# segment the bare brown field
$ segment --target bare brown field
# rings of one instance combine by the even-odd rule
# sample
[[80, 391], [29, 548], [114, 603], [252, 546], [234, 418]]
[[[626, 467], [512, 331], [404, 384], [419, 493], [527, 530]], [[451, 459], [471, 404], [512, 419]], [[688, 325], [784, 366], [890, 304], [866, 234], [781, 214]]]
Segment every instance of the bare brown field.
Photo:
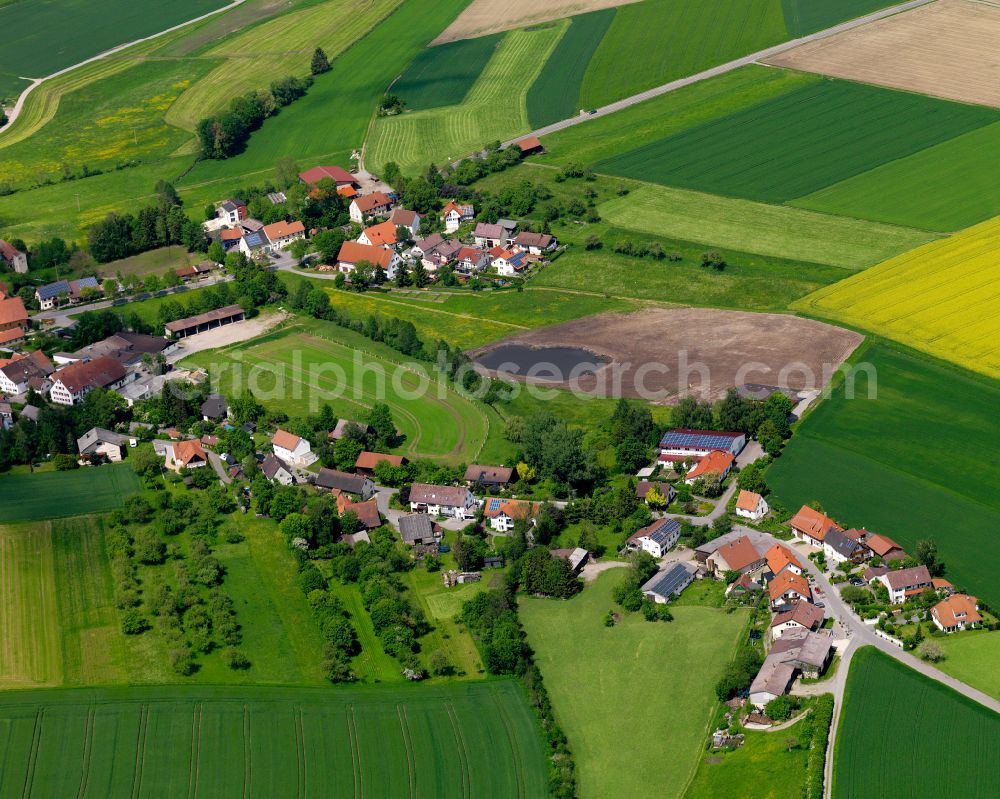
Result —
[[[745, 384], [759, 384], [801, 391], [820, 388], [828, 375], [837, 368], [864, 339], [861, 334], [816, 321], [787, 315], [693, 308], [660, 308], [626, 314], [612, 313], [595, 315], [517, 335], [471, 353], [475, 357], [517, 344], [537, 349], [537, 363], [557, 362], [564, 370], [559, 378], [541, 372], [528, 377], [522, 367], [519, 379], [571, 388], [598, 395], [642, 398], [669, 404], [685, 393], [712, 400], [722, 397], [729, 388]], [[565, 351], [553, 348], [575, 348], [611, 362], [594, 364], [575, 381], [569, 378]], [[523, 352], [515, 346], [513, 359], [524, 365]]]
[[502, 5], [493, 0], [473, 0], [457, 18], [432, 42], [431, 46], [461, 39], [472, 38], [593, 11], [633, 3], [639, 0], [510, 0]]
[[848, 79], [970, 103], [1000, 107], [1000, 4], [966, 0], [940, 0], [934, 3], [837, 35], [806, 44], [768, 59], [769, 64], [840, 78]]

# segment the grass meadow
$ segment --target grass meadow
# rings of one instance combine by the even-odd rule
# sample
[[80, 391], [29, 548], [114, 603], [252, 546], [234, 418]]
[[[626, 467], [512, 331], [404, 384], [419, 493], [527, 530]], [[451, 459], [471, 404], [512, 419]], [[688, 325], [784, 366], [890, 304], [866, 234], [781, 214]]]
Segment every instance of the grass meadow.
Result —
[[800, 197], [888, 162], [899, 159], [1000, 119], [1000, 111], [956, 103], [844, 81], [824, 80], [598, 162], [596, 170], [713, 193], [778, 203]]
[[0, 796], [187, 796], [191, 797], [345, 795], [476, 797], [543, 796], [546, 791], [547, 773], [540, 731], [520, 685], [510, 680], [437, 686], [322, 689], [191, 687], [127, 688], [0, 695], [0, 724], [6, 729], [0, 754], [5, 766], [0, 775]]
[[954, 235], [897, 256], [839, 283], [817, 291], [794, 304], [798, 310], [858, 326], [994, 378], [1000, 377], [1000, 355], [996, 346], [1000, 308], [1000, 276], [995, 268], [1000, 252], [1000, 216]]
[[462, 100], [475, 83], [500, 44], [505, 34], [494, 34], [471, 39], [465, 39], [427, 48], [420, 52], [396, 81], [392, 85], [391, 91], [404, 101], [407, 109], [414, 111], [453, 105]]
[[868, 399], [869, 380], [862, 372], [855, 383], [856, 399], [846, 399], [841, 387], [806, 416], [786, 450], [768, 471], [767, 482], [787, 509], [817, 500], [837, 521], [888, 535], [912, 552], [918, 540], [934, 538], [951, 582], [987, 600], [997, 601], [996, 573], [1000, 563], [995, 541], [1000, 521], [1000, 501], [994, 488], [1000, 476], [1000, 463], [992, 450], [1000, 429], [995, 410], [1000, 400], [1000, 384], [883, 344], [875, 344], [856, 359], [872, 365], [877, 375], [877, 399]]
[[[1000, 758], [1000, 719], [997, 714], [871, 647], [865, 647], [854, 654], [846, 686], [844, 703], [834, 752], [832, 796], [836, 799], [866, 799], [873, 796], [905, 796], [921, 799], [943, 796], [987, 797], [996, 794], [996, 764]], [[886, 752], [887, 720], [891, 720], [892, 754], [891, 764], [877, 754]], [[944, 739], [946, 735], [947, 762], [941, 761]]]
[[538, 128], [573, 116], [581, 110], [579, 101], [580, 91], [588, 65], [617, 13], [614, 7], [571, 17], [569, 27], [550, 56], [548, 61], [528, 91], [526, 99], [528, 118], [532, 128]]
[[124, 276], [131, 275], [145, 276], [151, 274], [161, 277], [168, 271], [196, 263], [202, 259], [201, 254], [188, 252], [186, 248], [180, 245], [174, 245], [144, 252], [140, 254], [101, 265], [98, 270], [101, 276], [108, 277], [113, 277], [120, 273]]
[[980, 630], [948, 635], [934, 640], [945, 650], [946, 658], [935, 665], [940, 670], [1000, 700], [1000, 671], [995, 667], [1000, 660], [1000, 635], [993, 631]]
[[[716, 704], [713, 685], [733, 654], [747, 618], [743, 610], [731, 614], [709, 607], [675, 607], [673, 623], [655, 624], [644, 621], [640, 614], [624, 614], [622, 621], [610, 629], [603, 624], [603, 616], [614, 604], [610, 594], [625, 572], [617, 568], [604, 573], [576, 597], [566, 602], [529, 597], [519, 599], [521, 617], [547, 688], [576, 759], [581, 797], [632, 797], [649, 795], [649, 786], [655, 785], [658, 797], [681, 797], [704, 748], [710, 717]], [[653, 682], [656, 690], [644, 689]]]
[[120, 464], [83, 468], [66, 472], [50, 472], [35, 474], [9, 474], [0, 477], [0, 523], [20, 521], [34, 521], [111, 510], [120, 506], [123, 500], [140, 489], [138, 478], [128, 464]]
[[787, 38], [780, 0], [703, 0], [695, 4], [684, 0], [646, 0], [617, 8], [614, 18], [587, 68], [580, 92], [581, 106], [587, 108], [597, 107], [778, 43]]

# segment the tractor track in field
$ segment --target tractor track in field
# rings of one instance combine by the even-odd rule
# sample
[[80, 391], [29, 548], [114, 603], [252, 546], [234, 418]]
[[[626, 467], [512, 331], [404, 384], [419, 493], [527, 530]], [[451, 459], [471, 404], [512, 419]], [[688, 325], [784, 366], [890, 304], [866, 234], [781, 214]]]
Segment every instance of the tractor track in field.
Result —
[[297, 707], [295, 715], [295, 726], [297, 751], [299, 782], [299, 787], [298, 796], [302, 799], [306, 799], [308, 791], [308, 771], [306, 751], [305, 734], [302, 707]]
[[502, 703], [497, 696], [495, 689], [491, 686], [490, 694], [503, 725], [511, 751], [512, 761], [514, 765], [514, 772], [517, 788], [517, 796], [521, 799], [525, 796], [524, 776], [522, 767], [521, 758], [515, 741], [515, 737], [510, 720]]
[[28, 799], [31, 794], [33, 785], [34, 773], [37, 763], [38, 753], [41, 745], [42, 727], [44, 723], [44, 708], [41, 708], [37, 711], [32, 732], [32, 739], [29, 751], [28, 764], [25, 774], [24, 784], [22, 790], [22, 799]]
[[248, 707], [245, 703], [243, 706], [243, 731], [244, 753], [244, 786], [243, 793], [244, 799], [249, 799], [252, 792], [252, 745], [250, 720]]
[[410, 799], [416, 799], [416, 789], [415, 758], [413, 752], [411, 736], [406, 715], [405, 707], [397, 704], [396, 708], [403, 740], [407, 764], [409, 795]]
[[358, 739], [355, 710], [353, 705], [349, 705], [346, 709], [346, 714], [349, 738], [350, 743], [354, 777], [354, 793], [355, 799], [363, 799], [364, 794], [363, 783], [361, 768], [360, 745]]
[[90, 774], [90, 766], [92, 755], [96, 707], [92, 704], [88, 709], [85, 727], [84, 747], [81, 779], [77, 794], [78, 799], [82, 799], [85, 796]]
[[471, 787], [471, 773], [469, 767], [469, 757], [467, 744], [461, 731], [461, 726], [456, 713], [452, 701], [447, 701], [446, 706], [448, 715], [456, 741], [459, 756], [463, 795], [464, 799], [471, 799], [472, 794]]
[[136, 751], [131, 790], [131, 795], [132, 799], [136, 799], [140, 794], [144, 764], [146, 740], [148, 727], [148, 721], [150, 709], [148, 704], [142, 704], [140, 710], [140, 714], [139, 723], [136, 735]]

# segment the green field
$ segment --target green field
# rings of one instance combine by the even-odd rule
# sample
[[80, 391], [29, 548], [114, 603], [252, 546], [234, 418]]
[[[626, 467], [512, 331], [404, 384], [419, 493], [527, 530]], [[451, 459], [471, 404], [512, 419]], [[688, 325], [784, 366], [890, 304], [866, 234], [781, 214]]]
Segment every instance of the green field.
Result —
[[824, 0], [782, 0], [782, 4], [785, 22], [790, 38], [796, 38], [831, 27], [844, 21], [862, 16], [893, 4], [890, 0], [839, 0], [835, 4]]
[[139, 491], [139, 480], [127, 463], [84, 468], [66, 472], [50, 472], [35, 474], [12, 474], [0, 476], [0, 523], [41, 520], [109, 510], [119, 507], [124, 498]]
[[602, 218], [619, 227], [746, 252], [825, 264], [854, 270], [867, 267], [932, 240], [933, 236], [923, 231], [823, 214], [807, 213], [800, 210], [649, 184], [645, 184], [627, 195], [604, 202], [597, 208]]
[[713, 685], [732, 655], [747, 618], [743, 611], [730, 614], [708, 607], [677, 607], [673, 611], [676, 620], [668, 624], [652, 624], [643, 620], [640, 614], [627, 615], [613, 628], [605, 627], [601, 618], [614, 605], [610, 593], [624, 573], [618, 568], [607, 572], [569, 602], [526, 597], [520, 600], [521, 617], [559, 719], [575, 755], [578, 770], [580, 797], [635, 797], [648, 795], [653, 784], [659, 797], [680, 797], [694, 772], [699, 754], [704, 751], [708, 722], [716, 703]]
[[[808, 754], [808, 738], [803, 739], [804, 734], [803, 725], [797, 723], [785, 732], [765, 732], [745, 731], [745, 743], [735, 751], [706, 754], [699, 763], [696, 775], [684, 795], [684, 799], [717, 799], [721, 797], [739, 797], [743, 799], [801, 799]], [[800, 745], [788, 752], [787, 739], [797, 737]]]
[[792, 201], [792, 205], [835, 214], [846, 214], [869, 219], [939, 231], [955, 231], [1000, 214], [1000, 160], [987, 155], [1000, 150], [1000, 121], [974, 130], [909, 156], [886, 164]]
[[581, 110], [579, 102], [580, 89], [590, 61], [612, 22], [616, 12], [614, 8], [571, 17], [569, 27], [529, 90], [526, 98], [528, 118], [532, 127], [537, 128], [574, 116]]
[[[947, 796], [986, 797], [996, 795], [996, 765], [1000, 758], [1000, 717], [992, 711], [918, 673], [870, 646], [854, 654], [846, 685], [845, 698], [835, 747], [832, 796], [836, 799], [868, 799], [874, 796], [904, 796], [920, 799]], [[892, 764], [876, 754], [885, 750], [887, 740], [892, 740]]]
[[787, 39], [780, 0], [702, 0], [694, 4], [688, 0], [647, 0], [619, 7], [585, 74], [580, 94], [580, 105], [586, 108], [597, 107], [778, 43]]
[[503, 38], [503, 33], [471, 39], [465, 39], [428, 48], [420, 52], [403, 73], [392, 85], [391, 91], [403, 100], [408, 110], [422, 110], [454, 104], [464, 98], [481, 74]]
[[568, 26], [565, 21], [507, 32], [472, 87], [460, 102], [451, 105], [375, 119], [368, 143], [367, 164], [380, 169], [388, 162], [395, 161], [406, 174], [421, 172], [432, 162], [454, 160], [478, 151], [489, 141], [507, 139], [529, 130], [525, 96]]
[[841, 388], [815, 408], [801, 424], [788, 447], [767, 473], [768, 484], [788, 509], [816, 500], [838, 521], [889, 535], [911, 551], [919, 539], [934, 538], [951, 582], [987, 600], [997, 598], [996, 572], [1000, 565], [995, 533], [1000, 526], [1000, 500], [994, 488], [1000, 476], [1000, 465], [992, 446], [1000, 431], [995, 409], [1000, 401], [1000, 386], [994, 382], [878, 343], [859, 358], [875, 367], [877, 375], [877, 399], [868, 399], [869, 379], [862, 373], [856, 382], [856, 399], [846, 399]]
[[1000, 699], [1000, 671], [995, 667], [1000, 660], [1000, 635], [990, 631], [970, 631], [957, 634], [951, 634], [934, 640], [942, 646], [946, 654], [946, 659], [934, 665], [940, 670], [995, 698]]
[[512, 680], [442, 686], [327, 689], [237, 688], [128, 688], [10, 694], [0, 697], [0, 759], [0, 797], [101, 797], [344, 796], [537, 797], [546, 794], [547, 773], [539, 726], [520, 685]]
[[418, 366], [424, 376], [419, 376], [412, 362], [389, 348], [353, 332], [328, 323], [314, 322], [297, 325], [243, 344], [198, 354], [185, 361], [208, 369], [214, 384], [226, 394], [238, 394], [248, 386], [265, 405], [293, 414], [315, 413], [327, 402], [338, 415], [360, 420], [376, 401], [388, 404], [400, 433], [406, 438], [397, 451], [412, 456], [436, 458], [456, 463], [474, 461], [489, 434], [490, 423], [485, 407], [429, 380], [428, 364]]
[[843, 81], [825, 80], [596, 163], [597, 170], [708, 192], [770, 202], [781, 202], [799, 197], [1000, 119], [1000, 111], [955, 103]]
[[26, 86], [19, 76], [37, 78], [46, 76], [122, 43], [151, 35], [226, 5], [223, 0], [172, 0], [158, 5], [156, 14], [150, 14], [145, 6], [114, 0], [62, 0], [58, 3], [41, 0], [21, 0], [0, 10], [0, 27], [4, 32], [4, 46], [0, 52], [0, 96], [13, 96]]
[[99, 266], [99, 273], [106, 277], [113, 277], [120, 273], [124, 276], [131, 275], [145, 276], [151, 274], [161, 277], [168, 271], [196, 263], [202, 259], [201, 254], [188, 252], [184, 246], [176, 245], [152, 250], [133, 256]]

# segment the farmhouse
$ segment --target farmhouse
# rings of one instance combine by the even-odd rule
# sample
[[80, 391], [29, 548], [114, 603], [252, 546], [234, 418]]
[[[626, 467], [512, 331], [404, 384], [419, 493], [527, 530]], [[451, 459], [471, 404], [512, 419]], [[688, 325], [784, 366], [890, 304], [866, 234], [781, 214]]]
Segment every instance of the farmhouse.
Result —
[[260, 466], [262, 472], [267, 480], [278, 483], [282, 485], [292, 485], [295, 481], [294, 477], [288, 466], [279, 458], [273, 454], [270, 454], [265, 457]]
[[84, 293], [88, 291], [97, 294], [103, 294], [103, 288], [94, 277], [86, 277], [71, 281], [61, 280], [36, 288], [35, 296], [42, 310], [49, 310], [61, 304], [61, 298], [65, 297], [70, 304], [74, 304], [80, 301]]
[[432, 545], [437, 543], [441, 540], [442, 534], [440, 526], [433, 522], [430, 516], [424, 513], [414, 513], [399, 517], [399, 530], [403, 542], [412, 546], [421, 545]]
[[842, 527], [824, 514], [804, 504], [788, 523], [795, 538], [818, 548], [822, 547], [827, 531], [831, 529], [842, 531]]
[[769, 512], [769, 508], [767, 502], [760, 494], [744, 490], [740, 490], [735, 507], [735, 514], [740, 517], [751, 519], [753, 521], [758, 521]]
[[811, 590], [805, 577], [787, 570], [771, 580], [768, 584], [768, 590], [772, 608], [776, 610], [783, 610], [800, 600], [811, 601]]
[[497, 246], [507, 247], [513, 245], [518, 223], [511, 220], [500, 219], [496, 224], [484, 223], [478, 223], [472, 233], [477, 246], [488, 249]]
[[395, 208], [390, 215], [389, 219], [389, 223], [396, 227], [402, 227], [407, 229], [411, 238], [416, 236], [420, 232], [421, 217], [417, 212], [410, 210], [399, 208]]
[[182, 338], [243, 320], [245, 315], [243, 308], [235, 304], [193, 316], [166, 323], [165, 328], [165, 334], [167, 338]]
[[360, 244], [378, 247], [395, 249], [397, 245], [398, 241], [396, 233], [396, 226], [389, 221], [385, 221], [364, 229], [357, 240]]
[[544, 233], [536, 233], [528, 231], [522, 231], [516, 237], [513, 242], [515, 247], [528, 252], [533, 255], [540, 255], [555, 248], [557, 244], [556, 238], [550, 234]]
[[89, 430], [81, 437], [77, 439], [77, 447], [81, 456], [85, 456], [97, 454], [106, 457], [109, 461], [116, 462], [121, 461], [124, 455], [125, 437], [112, 431], [101, 428], [95, 427]]
[[778, 576], [787, 570], [792, 573], [802, 575], [802, 570], [795, 555], [786, 547], [780, 543], [776, 543], [766, 552], [765, 556], [769, 573], [774, 577]]
[[365, 261], [375, 266], [381, 266], [389, 279], [394, 278], [397, 266], [401, 261], [401, 257], [393, 250], [346, 240], [342, 245], [338, 255], [338, 271], [347, 274], [354, 272], [360, 262]]
[[49, 377], [55, 369], [52, 364], [41, 350], [31, 352], [26, 355], [15, 355], [4, 366], [0, 367], [0, 393], [7, 395], [25, 395], [29, 388], [33, 388], [40, 393], [45, 394], [51, 385]]
[[694, 552], [696, 561], [707, 567], [708, 558], [723, 546], [740, 538], [748, 538], [762, 559], [772, 545], [771, 540], [764, 534], [753, 531], [742, 532], [734, 531], [715, 538], [697, 547]]
[[280, 221], [264, 226], [263, 231], [269, 243], [268, 248], [272, 250], [283, 249], [296, 240], [305, 239], [305, 228], [301, 221], [286, 222]]
[[738, 455], [746, 445], [746, 434], [741, 432], [711, 431], [679, 428], [668, 430], [662, 437], [659, 446], [662, 455], [678, 455], [686, 457], [703, 457], [714, 451], [727, 452], [732, 455]]
[[823, 542], [824, 555], [828, 563], [834, 565], [846, 562], [855, 563], [861, 563], [869, 552], [865, 545], [837, 529], [831, 527], [827, 532]]
[[878, 534], [871, 534], [866, 541], [866, 546], [871, 550], [874, 555], [879, 557], [886, 563], [898, 560], [905, 560], [907, 556], [902, 547], [892, 539]]
[[348, 512], [353, 513], [357, 519], [358, 523], [365, 531], [375, 529], [381, 526], [382, 521], [379, 513], [377, 499], [373, 498], [362, 502], [352, 502], [343, 494], [337, 497], [337, 504], [338, 512], [342, 515]]
[[366, 217], [377, 216], [388, 217], [392, 209], [393, 201], [386, 193], [376, 191], [370, 194], [361, 196], [352, 200], [349, 207], [349, 215], [352, 221], [362, 224]]
[[502, 533], [508, 533], [513, 530], [516, 521], [521, 520], [532, 522], [536, 517], [540, 507], [539, 503], [534, 503], [520, 500], [492, 498], [484, 498], [484, 508], [483, 512], [484, 518], [489, 519], [490, 525], [493, 530]]
[[165, 445], [165, 464], [168, 469], [179, 471], [183, 468], [191, 469], [206, 466], [208, 462], [208, 457], [199, 440], [193, 439], [182, 441], [170, 442]]
[[381, 461], [396, 467], [402, 466], [407, 462], [404, 456], [363, 451], [358, 456], [356, 460], [355, 469], [356, 473], [364, 475], [369, 477], [374, 475], [375, 468]]
[[338, 494], [342, 493], [360, 496], [363, 502], [375, 495], [375, 484], [367, 477], [321, 467], [315, 479], [315, 486], [324, 488]]
[[271, 439], [274, 454], [285, 463], [295, 466], [306, 467], [315, 462], [319, 457], [312, 452], [309, 441], [279, 428]]
[[449, 203], [442, 209], [441, 218], [444, 223], [445, 231], [450, 233], [456, 231], [462, 223], [470, 220], [474, 218], [474, 207], [470, 204], [460, 204], [450, 200]]
[[469, 519], [474, 518], [477, 505], [477, 499], [468, 488], [436, 485], [419, 483], [414, 483], [411, 487], [409, 498], [411, 510], [417, 512], [421, 512], [436, 516], [451, 516], [461, 519]]
[[28, 322], [28, 314], [20, 297], [13, 297], [0, 300], [0, 345], [10, 345], [24, 338]]
[[810, 602], [799, 600], [792, 604], [791, 608], [775, 615], [771, 623], [770, 628], [772, 639], [776, 640], [791, 630], [818, 631], [822, 625], [825, 615], [825, 611]]
[[735, 572], [758, 576], [762, 574], [767, 564], [766, 558], [761, 555], [748, 537], [742, 536], [721, 546], [707, 558], [706, 565], [709, 572], [717, 579], [723, 579], [727, 572]]
[[976, 597], [963, 594], [954, 594], [935, 605], [931, 610], [931, 617], [937, 627], [947, 633], [963, 630], [974, 625], [981, 623], [982, 617], [978, 610], [978, 601]]
[[168, 354], [177, 349], [177, 344], [165, 338], [125, 331], [120, 332], [82, 348], [74, 353], [55, 353], [54, 358], [57, 364], [62, 365], [79, 361], [92, 360], [99, 357], [112, 357], [127, 367], [140, 365], [145, 355]]
[[654, 482], [643, 480], [639, 480], [636, 486], [636, 497], [644, 502], [648, 502], [648, 495], [651, 489], [655, 487], [660, 494], [662, 494], [667, 505], [671, 504], [676, 497], [676, 491], [671, 483], [661, 482]]
[[897, 570], [890, 570], [876, 578], [888, 589], [890, 602], [894, 604], [902, 603], [908, 598], [921, 594], [925, 590], [933, 587], [929, 572], [925, 564], [915, 567]]
[[505, 487], [512, 481], [514, 474], [514, 469], [500, 466], [488, 466], [476, 464], [471, 464], [466, 469], [463, 479], [467, 484], [478, 484], [488, 488]]
[[298, 176], [300, 181], [309, 186], [314, 186], [324, 179], [332, 180], [338, 188], [345, 187], [356, 188], [360, 186], [352, 174], [340, 166], [316, 166], [301, 172]]
[[796, 676], [800, 673], [808, 677], [818, 677], [825, 669], [831, 657], [832, 647], [830, 637], [811, 632], [792, 630], [775, 641], [757, 676], [752, 683], [749, 690], [750, 702], [761, 710], [772, 700], [788, 692]]
[[698, 568], [689, 563], [679, 561], [670, 564], [663, 570], [652, 576], [641, 588], [643, 594], [659, 604], [669, 603], [671, 599], [680, 594], [695, 578]]
[[691, 485], [699, 479], [708, 479], [716, 476], [720, 482], [726, 478], [735, 464], [735, 458], [732, 454], [719, 450], [715, 450], [702, 457], [685, 476], [684, 481], [686, 485]]
[[110, 357], [101, 357], [91, 361], [84, 361], [73, 363], [51, 374], [52, 384], [49, 394], [51, 400], [56, 403], [66, 405], [74, 405], [93, 389], [98, 388], [113, 390], [120, 388], [132, 380], [136, 374], [127, 372], [120, 362]]
[[27, 256], [5, 240], [0, 239], [0, 260], [9, 268], [15, 272], [23, 274], [28, 272]]
[[228, 199], [219, 204], [217, 211], [217, 218], [229, 225], [236, 225], [247, 217], [248, 213], [246, 204], [239, 200], [232, 199]]
[[639, 530], [627, 539], [625, 549], [629, 551], [643, 550], [647, 552], [655, 558], [660, 559], [676, 544], [680, 536], [681, 528], [678, 521], [664, 518], [655, 521], [651, 524]]

